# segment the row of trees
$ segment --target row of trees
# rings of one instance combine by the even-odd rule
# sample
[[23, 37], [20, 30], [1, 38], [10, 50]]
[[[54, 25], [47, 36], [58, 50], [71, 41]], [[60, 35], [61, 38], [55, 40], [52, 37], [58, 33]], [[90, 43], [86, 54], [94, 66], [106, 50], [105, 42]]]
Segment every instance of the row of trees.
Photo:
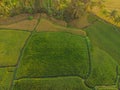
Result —
[[103, 2], [105, 1], [102, 0], [0, 0], [0, 15], [13, 15], [21, 13], [29, 13], [33, 14], [31, 13], [42, 12], [47, 13], [47, 14], [55, 17], [61, 19], [66, 19], [66, 21], [69, 20], [73, 19], [78, 18], [83, 15], [87, 12], [88, 12], [95, 6], [96, 6], [102, 7], [103, 6]]

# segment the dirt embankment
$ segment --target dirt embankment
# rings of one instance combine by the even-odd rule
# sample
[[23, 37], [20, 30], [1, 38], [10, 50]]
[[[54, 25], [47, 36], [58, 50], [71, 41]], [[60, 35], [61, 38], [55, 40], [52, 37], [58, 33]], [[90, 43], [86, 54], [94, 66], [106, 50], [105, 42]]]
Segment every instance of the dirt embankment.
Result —
[[39, 32], [44, 32], [42, 31], [46, 32], [44, 31], [49, 32], [66, 32], [79, 35], [86, 36], [86, 32], [82, 30], [78, 29], [74, 29], [60, 26], [56, 24], [55, 24], [49, 20], [47, 19], [42, 18], [40, 21], [40, 22], [37, 27], [36, 30]]

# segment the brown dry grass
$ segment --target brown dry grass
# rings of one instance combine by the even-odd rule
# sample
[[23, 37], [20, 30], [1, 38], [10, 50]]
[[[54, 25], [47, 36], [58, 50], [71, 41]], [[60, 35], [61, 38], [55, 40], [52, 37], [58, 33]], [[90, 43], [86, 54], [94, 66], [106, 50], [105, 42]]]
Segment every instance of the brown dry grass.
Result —
[[70, 26], [78, 28], [83, 28], [89, 26], [89, 21], [88, 23], [87, 15], [82, 16], [81, 18], [77, 19], [74, 20], [69, 23]]
[[7, 25], [1, 25], [0, 28], [4, 28], [13, 29], [24, 30], [28, 30], [32, 31], [37, 23], [38, 20], [36, 19], [32, 19], [34, 20], [24, 20], [13, 24]]
[[[29, 30], [29, 31], [32, 31], [35, 27], [38, 21], [38, 18], [39, 18], [40, 14], [35, 14], [35, 15], [33, 15], [33, 17], [34, 19], [31, 20], [28, 20], [28, 15], [26, 15], [24, 16], [24, 15], [16, 16], [11, 19], [15, 19], [16, 18], [17, 20], [13, 20], [12, 21], [8, 19], [7, 22], [4, 24], [3, 25], [0, 25], [0, 28], [8, 28], [8, 29]], [[15, 23], [7, 24], [7, 23], [14, 22]], [[18, 18], [18, 17], [20, 17]], [[23, 16], [23, 17], [22, 16]], [[16, 17], [17, 17], [17, 18]], [[24, 19], [24, 20], [23, 19]], [[2, 22], [2, 21], [1, 21]], [[16, 22], [17, 21], [17, 22]]]
[[39, 33], [40, 31], [44, 31], [48, 32], [46, 31], [50, 32], [54, 32], [58, 31], [62, 32], [66, 32], [79, 35], [86, 36], [86, 32], [79, 29], [73, 29], [59, 26], [54, 24], [46, 19], [41, 19], [40, 23], [39, 24], [36, 29]]
[[27, 19], [27, 17], [30, 15], [26, 14], [19, 14], [21, 15], [17, 15], [13, 17], [0, 18], [0, 25], [6, 25], [14, 23]]
[[44, 18], [50, 20], [52, 22], [61, 26], [67, 26], [67, 23], [65, 21], [56, 19], [52, 17], [48, 16], [44, 13], [42, 13], [41, 16], [41, 18]]

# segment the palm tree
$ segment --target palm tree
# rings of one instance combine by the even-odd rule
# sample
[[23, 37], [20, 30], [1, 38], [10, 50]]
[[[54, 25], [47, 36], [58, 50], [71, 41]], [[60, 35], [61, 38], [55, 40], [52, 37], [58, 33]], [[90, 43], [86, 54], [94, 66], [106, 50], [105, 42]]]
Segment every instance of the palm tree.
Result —
[[117, 10], [113, 10], [108, 14], [110, 14], [110, 18], [112, 18], [114, 20], [115, 19], [117, 14]]
[[116, 24], [120, 23], [120, 16], [116, 16], [118, 17], [115, 17], [114, 21]]

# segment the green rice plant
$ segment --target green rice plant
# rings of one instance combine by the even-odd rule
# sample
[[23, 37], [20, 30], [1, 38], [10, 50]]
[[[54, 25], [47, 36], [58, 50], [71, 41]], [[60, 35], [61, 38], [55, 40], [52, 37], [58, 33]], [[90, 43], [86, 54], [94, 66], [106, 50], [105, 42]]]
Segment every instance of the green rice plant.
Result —
[[34, 33], [34, 34], [26, 47], [18, 69], [16, 78], [19, 79], [17, 78], [27, 77], [25, 78], [34, 77], [50, 77], [67, 76], [80, 76], [84, 78], [86, 78], [87, 74], [89, 70], [89, 60], [87, 47], [86, 40], [84, 37], [77, 35], [67, 33], [59, 32], [42, 32], [40, 33]]

